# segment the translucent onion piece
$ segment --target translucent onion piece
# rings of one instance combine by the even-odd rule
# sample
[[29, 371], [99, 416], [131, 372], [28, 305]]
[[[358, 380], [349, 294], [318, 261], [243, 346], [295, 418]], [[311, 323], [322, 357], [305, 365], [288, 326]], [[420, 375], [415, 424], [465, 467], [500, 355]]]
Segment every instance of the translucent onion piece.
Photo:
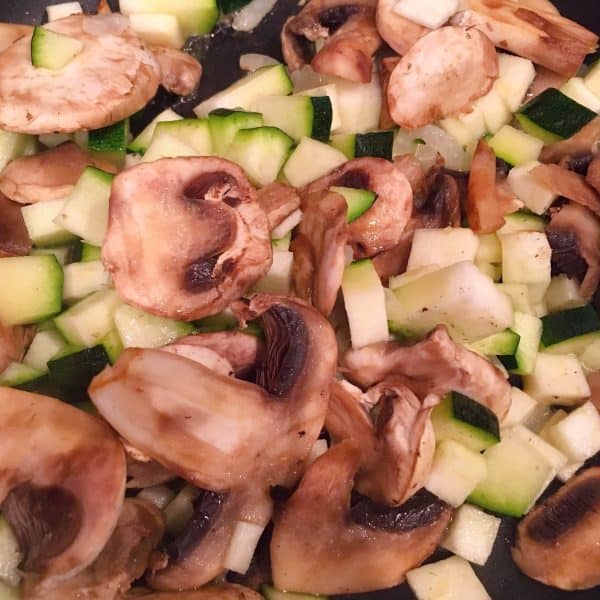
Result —
[[277, 0], [253, 0], [238, 12], [233, 19], [232, 27], [237, 31], [252, 31], [272, 9], [276, 3]]

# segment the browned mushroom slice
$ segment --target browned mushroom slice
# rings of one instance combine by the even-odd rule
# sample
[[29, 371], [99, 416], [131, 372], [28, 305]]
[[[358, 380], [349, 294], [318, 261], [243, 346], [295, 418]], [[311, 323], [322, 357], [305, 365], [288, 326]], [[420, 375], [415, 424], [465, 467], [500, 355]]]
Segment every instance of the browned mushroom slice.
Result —
[[95, 417], [54, 399], [9, 388], [0, 388], [0, 461], [3, 475], [0, 493], [3, 513], [14, 531], [24, 557], [21, 567], [25, 572], [46, 576], [56, 575], [71, 576], [82, 570], [96, 558], [108, 540], [117, 522], [123, 500], [125, 484], [125, 460], [123, 448], [108, 426]]
[[266, 338], [264, 359], [258, 369], [256, 384], [217, 375], [202, 365], [161, 350], [127, 349], [112, 367], [105, 370], [93, 380], [89, 390], [92, 400], [104, 417], [127, 441], [174, 472], [203, 488], [220, 491], [239, 485], [250, 474], [262, 473], [273, 484], [297, 477], [301, 464], [318, 436], [324, 421], [330, 384], [336, 368], [337, 347], [331, 326], [319, 313], [299, 300], [259, 295], [254, 298], [248, 309], [255, 317], [262, 316]]
[[451, 517], [452, 509], [428, 493], [417, 500], [417, 504], [426, 504], [426, 508], [415, 507], [391, 509], [377, 506], [365, 501], [351, 511], [350, 498], [354, 477], [361, 460], [360, 450], [351, 441], [344, 441], [331, 449], [310, 466], [296, 491], [276, 516], [271, 546], [272, 573], [275, 586], [281, 589], [320, 594], [333, 594], [361, 592], [390, 587], [400, 583], [408, 570], [418, 565], [435, 550]]
[[591, 186], [600, 194], [600, 156], [594, 156], [589, 164], [587, 171], [586, 178], [587, 183]]
[[0, 321], [0, 373], [12, 362], [18, 362], [22, 359], [26, 349], [30, 342], [34, 334], [34, 328], [30, 327], [16, 326], [7, 326]]
[[377, 194], [377, 198], [369, 210], [348, 225], [349, 240], [354, 252], [354, 258], [370, 257], [393, 247], [399, 242], [410, 217], [413, 206], [412, 190], [406, 177], [398, 166], [381, 158], [359, 158], [347, 162], [327, 175], [310, 184], [306, 189], [307, 194], [328, 189], [332, 186], [340, 186], [371, 190]]
[[364, 386], [369, 386], [383, 380], [390, 375], [406, 378], [408, 387], [421, 396], [431, 393], [442, 395], [452, 390], [463, 393], [492, 410], [501, 420], [509, 410], [511, 401], [510, 385], [501, 372], [491, 363], [481, 356], [452, 341], [445, 327], [440, 325], [430, 332], [424, 340], [409, 346], [403, 346], [396, 342], [379, 343], [356, 350], [349, 350], [342, 359], [350, 379]]
[[106, 171], [115, 172], [115, 166], [99, 158], [91, 156], [72, 142], [69, 142], [35, 155], [18, 158], [11, 162], [0, 175], [0, 191], [12, 200], [24, 204], [36, 203], [41, 200], [64, 198], [71, 192], [84, 169], [88, 166], [95, 166]]
[[38, 580], [34, 578], [26, 578], [21, 591], [22, 597], [28, 600], [64, 600], [70, 598], [94, 598], [98, 600], [113, 600], [128, 591], [132, 582], [140, 578], [148, 566], [151, 554], [163, 536], [165, 524], [162, 512], [151, 504], [142, 499], [125, 499], [115, 530], [102, 551], [92, 564], [75, 576], [67, 579], [53, 578]]
[[291, 186], [279, 182], [275, 182], [257, 190], [256, 195], [257, 201], [266, 213], [268, 218], [269, 228], [271, 231], [276, 227], [287, 217], [294, 211], [300, 207], [300, 197], [297, 191]]
[[0, 53], [10, 46], [13, 42], [26, 35], [31, 33], [32, 27], [28, 25], [22, 25], [11, 23], [0, 23]]
[[24, 256], [30, 253], [32, 245], [22, 214], [20, 207], [0, 193], [0, 257], [15, 256]]
[[[336, 76], [353, 81], [366, 83], [372, 79], [372, 57], [382, 43], [375, 25], [375, 2], [371, 0], [312, 0], [295, 16], [289, 18], [284, 25], [281, 36], [283, 56], [290, 70], [296, 70], [310, 62], [314, 70], [325, 75]], [[324, 45], [313, 57], [311, 43], [324, 39]]]
[[395, 123], [390, 115], [387, 97], [387, 91], [391, 74], [393, 70], [400, 60], [400, 56], [390, 56], [381, 59], [380, 64], [380, 82], [382, 93], [382, 104], [379, 123], [379, 127], [381, 130], [395, 128]]
[[128, 454], [127, 457], [127, 488], [135, 489], [144, 488], [165, 483], [177, 477], [161, 465], [155, 461], [151, 460], [146, 461], [136, 460]]
[[2, 65], [0, 69], [0, 128], [10, 131], [36, 134], [97, 129], [116, 122], [142, 109], [155, 94], [158, 86], [160, 73], [158, 65], [152, 53], [130, 29], [127, 19], [117, 14], [94, 16], [74, 15], [45, 25], [49, 30], [78, 39], [83, 45], [81, 52], [59, 72], [32, 66], [30, 52], [31, 34], [17, 40], [2, 53]]
[[600, 584], [600, 545], [598, 541], [600, 534], [600, 467], [593, 467], [574, 477], [549, 498], [527, 515], [518, 526], [516, 544], [512, 551], [513, 557], [517, 565], [526, 575], [543, 583], [565, 590], [587, 589]]
[[587, 374], [586, 378], [590, 387], [591, 393], [591, 397], [590, 399], [600, 413], [600, 372], [593, 372]]
[[198, 60], [189, 54], [179, 50], [158, 46], [153, 46], [152, 51], [158, 63], [160, 69], [161, 75], [160, 83], [167, 91], [182, 96], [190, 94], [198, 87], [202, 76], [202, 67]]
[[465, 27], [477, 27], [499, 47], [529, 59], [557, 73], [570, 78], [576, 74], [587, 54], [595, 51], [598, 40], [598, 36], [580, 25], [556, 13], [545, 11], [511, 0], [467, 0], [468, 9], [459, 13], [453, 17], [452, 22]]
[[406, 54], [413, 45], [422, 37], [428, 33], [430, 29], [413, 22], [403, 17], [394, 10], [397, 0], [379, 0], [377, 4], [376, 19], [377, 27], [380, 34], [387, 44], [400, 55]]
[[538, 66], [536, 69], [536, 76], [528, 90], [524, 101], [528, 101], [536, 97], [549, 88], [561, 89], [568, 79], [568, 78], [543, 67]]
[[544, 147], [540, 156], [540, 161], [548, 163], [556, 163], [567, 156], [577, 157], [583, 155], [587, 155], [593, 152], [600, 140], [600, 117], [596, 117], [571, 137], [554, 143]]
[[139, 598], [142, 600], [263, 600], [263, 597], [258, 593], [250, 589], [240, 585], [232, 584], [211, 584], [196, 590], [176, 592], [160, 592], [145, 590], [134, 590], [124, 597], [127, 600], [132, 600]]
[[[328, 316], [332, 311], [341, 285], [345, 262], [344, 250], [348, 240], [347, 205], [343, 197], [337, 193], [324, 191], [307, 194], [303, 199], [303, 218], [291, 247], [293, 251], [295, 267], [293, 271], [294, 288], [298, 296], [310, 301], [323, 315]], [[307, 286], [302, 266], [306, 263], [310, 264], [311, 282]]]
[[485, 35], [476, 30], [467, 30], [457, 27], [443, 27], [429, 33], [417, 41], [394, 68], [389, 81], [387, 97], [390, 114], [395, 123], [409, 129], [415, 129], [434, 122], [444, 117], [469, 111], [473, 101], [486, 94], [498, 75], [498, 62], [494, 46]]
[[169, 158], [136, 166], [121, 173], [114, 179], [110, 200], [109, 221], [102, 256], [105, 266], [112, 276], [116, 289], [125, 300], [153, 314], [178, 319], [191, 320], [218, 313], [239, 297], [270, 268], [272, 252], [266, 215], [256, 202], [253, 190], [243, 172], [237, 165], [220, 158], [193, 157], [189, 158]]

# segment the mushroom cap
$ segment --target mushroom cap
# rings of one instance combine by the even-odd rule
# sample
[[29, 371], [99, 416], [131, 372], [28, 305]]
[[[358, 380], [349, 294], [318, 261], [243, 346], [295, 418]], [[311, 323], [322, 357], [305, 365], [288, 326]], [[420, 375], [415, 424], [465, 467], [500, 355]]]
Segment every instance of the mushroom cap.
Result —
[[401, 55], [406, 54], [416, 41], [432, 30], [428, 28], [413, 22], [394, 11], [394, 6], [397, 4], [397, 0], [378, 0], [377, 5], [376, 18], [377, 28], [381, 36], [390, 47], [396, 52]]
[[477, 30], [447, 26], [430, 32], [418, 40], [402, 58], [392, 72], [388, 85], [387, 96], [390, 115], [395, 123], [410, 130], [427, 125], [447, 116], [469, 111], [473, 102], [487, 93], [498, 74], [498, 62], [494, 46], [486, 36]]
[[153, 46], [152, 51], [160, 67], [161, 77], [160, 84], [168, 91], [175, 94], [183, 96], [188, 95], [195, 91], [199, 84], [202, 76], [202, 66], [195, 57], [185, 52], [176, 49], [158, 46]]
[[0, 80], [0, 128], [9, 131], [37, 134], [97, 129], [124, 119], [144, 107], [157, 91], [161, 72], [153, 54], [129, 28], [128, 21], [119, 15], [107, 15], [91, 16], [75, 15], [44, 25], [49, 30], [78, 39], [83, 45], [82, 51], [61, 69], [54, 71], [32, 66], [30, 54], [31, 35], [25, 35], [8, 47], [1, 55]]
[[32, 244], [23, 217], [20, 206], [10, 200], [0, 192], [0, 257], [11, 256], [26, 256], [31, 252]]
[[224, 159], [207, 157], [166, 158], [150, 163], [144, 163], [123, 171], [114, 179], [110, 198], [108, 227], [102, 251], [102, 259], [120, 295], [128, 302], [156, 315], [183, 320], [195, 320], [221, 311], [238, 298], [270, 268], [272, 255], [267, 217], [256, 201], [253, 190], [240, 167]]
[[0, 391], [0, 463], [3, 469], [0, 484], [0, 498], [3, 502], [2, 511], [14, 531], [24, 556], [22, 570], [43, 576], [60, 575], [66, 577], [75, 575], [95, 559], [107, 542], [118, 520], [125, 489], [125, 455], [120, 442], [107, 425], [97, 418], [53, 398], [2, 387]]

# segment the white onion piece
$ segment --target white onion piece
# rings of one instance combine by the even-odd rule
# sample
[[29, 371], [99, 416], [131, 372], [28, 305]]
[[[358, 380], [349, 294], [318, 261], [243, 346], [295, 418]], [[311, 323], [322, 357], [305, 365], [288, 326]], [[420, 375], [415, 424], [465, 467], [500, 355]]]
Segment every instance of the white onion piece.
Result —
[[145, 488], [139, 492], [138, 497], [143, 499], [153, 504], [157, 507], [162, 510], [174, 499], [175, 493], [168, 487], [164, 485], [156, 485]]
[[318, 458], [328, 450], [327, 440], [323, 439], [317, 439], [314, 443], [306, 459], [306, 466], [311, 464]]
[[271, 235], [271, 239], [280, 239], [286, 236], [295, 227], [301, 222], [303, 214], [300, 209], [296, 209], [291, 213], [277, 226], [272, 230]]
[[41, 134], [39, 137], [39, 142], [48, 148], [53, 148], [59, 145], [71, 140], [71, 136], [68, 134], [57, 133], [59, 134], [50, 133], [52, 134]]
[[175, 537], [181, 533], [194, 514], [193, 502], [200, 494], [200, 490], [190, 485], [186, 485], [164, 509], [164, 513], [166, 521], [166, 528], [167, 532], [171, 537]]
[[294, 92], [297, 93], [309, 89], [327, 84], [331, 80], [327, 76], [317, 73], [308, 65], [306, 65], [300, 69], [289, 73], [294, 86]]
[[232, 24], [233, 29], [237, 31], [252, 31], [272, 9], [276, 3], [277, 0], [253, 0], [238, 12], [234, 17]]
[[279, 61], [272, 57], [267, 55], [255, 53], [248, 53], [240, 55], [239, 64], [240, 68], [245, 71], [254, 71], [263, 67], [279, 64]]
[[409, 154], [413, 154], [417, 145], [411, 132], [403, 129], [398, 129], [394, 139], [392, 150], [392, 154], [394, 157]]
[[427, 144], [418, 144], [416, 149], [414, 153], [415, 158], [420, 162], [424, 170], [427, 171], [436, 164], [438, 155], [438, 150], [435, 148]]
[[461, 170], [464, 168], [465, 160], [465, 153], [461, 146], [444, 130], [434, 125], [428, 125], [411, 132], [416, 138], [420, 138], [429, 146], [433, 148], [442, 155], [445, 161], [445, 166], [450, 169]]
[[118, 13], [111, 13], [113, 14], [97, 15], [91, 18], [85, 19], [82, 23], [82, 28], [84, 32], [91, 35], [100, 36], [110, 34], [115, 35], [119, 35], [129, 28], [129, 19], [126, 17]]
[[233, 534], [231, 540], [223, 565], [227, 569], [241, 574], [245, 574], [249, 567], [257, 545], [265, 526], [263, 526], [244, 521], [237, 521], [234, 526]]

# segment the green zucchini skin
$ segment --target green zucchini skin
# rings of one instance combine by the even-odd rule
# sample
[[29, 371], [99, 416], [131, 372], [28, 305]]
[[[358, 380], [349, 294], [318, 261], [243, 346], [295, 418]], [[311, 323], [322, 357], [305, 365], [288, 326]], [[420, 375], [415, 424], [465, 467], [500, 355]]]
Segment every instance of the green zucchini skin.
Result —
[[458, 392], [452, 391], [452, 405], [454, 417], [459, 420], [465, 422], [478, 429], [486, 431], [499, 441], [500, 439], [500, 433], [498, 420], [495, 414], [487, 407]]
[[322, 142], [327, 142], [329, 139], [333, 114], [331, 100], [326, 96], [320, 97], [310, 97], [313, 110], [313, 117], [311, 137]]
[[544, 316], [541, 320], [543, 325], [541, 341], [545, 348], [572, 338], [600, 331], [600, 319], [594, 308], [589, 304], [584, 306], [566, 310]]
[[391, 129], [386, 131], [379, 131], [360, 134], [356, 134], [355, 140], [354, 155], [356, 158], [365, 157], [372, 157], [383, 158], [388, 160], [392, 160], [392, 150], [394, 134]]

